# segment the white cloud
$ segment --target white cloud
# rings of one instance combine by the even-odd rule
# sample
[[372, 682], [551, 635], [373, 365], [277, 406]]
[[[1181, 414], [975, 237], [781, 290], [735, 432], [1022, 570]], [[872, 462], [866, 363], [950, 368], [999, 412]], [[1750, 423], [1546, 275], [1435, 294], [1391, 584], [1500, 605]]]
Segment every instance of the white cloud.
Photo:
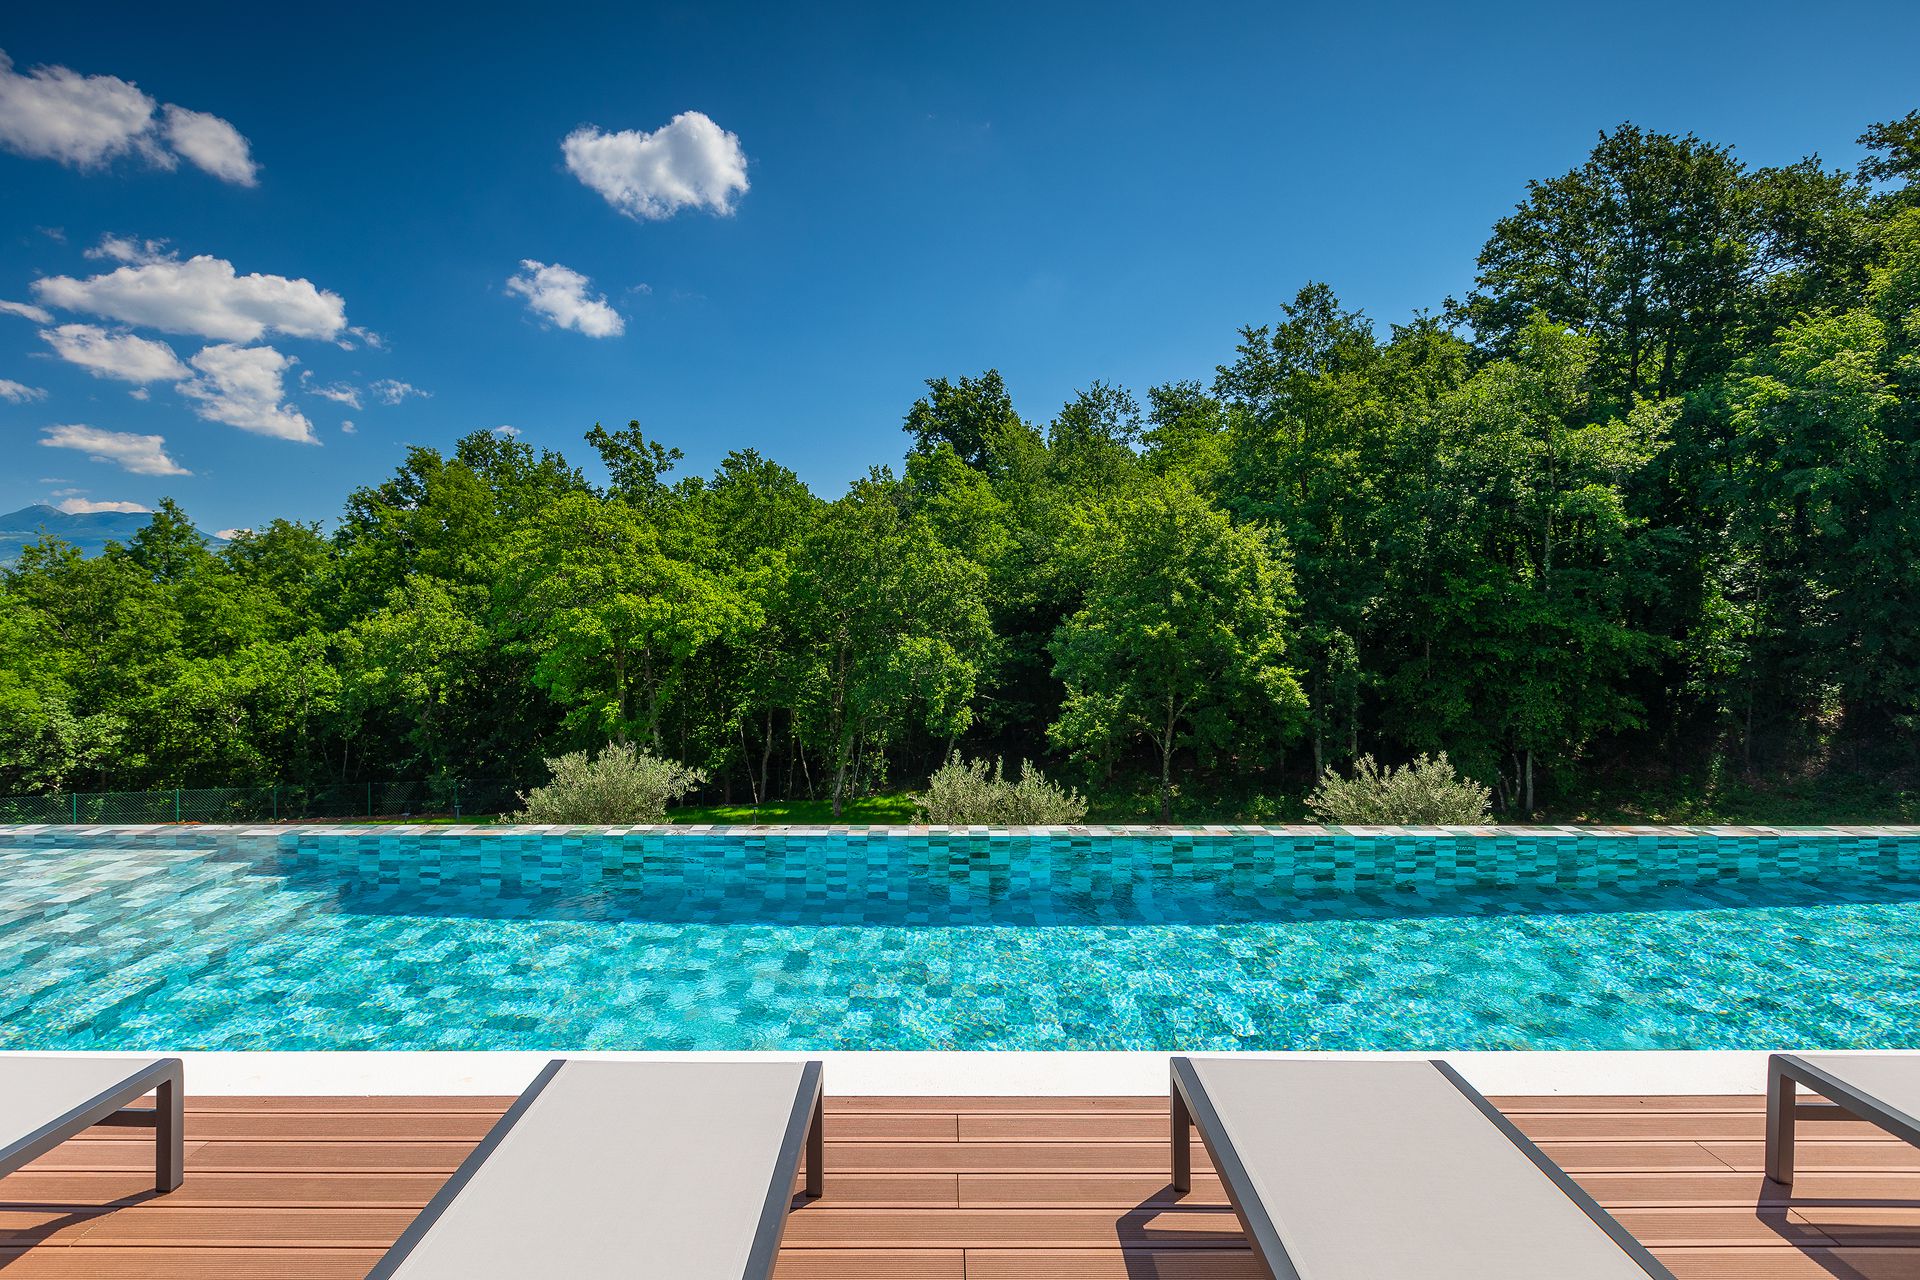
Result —
[[518, 438], [522, 433], [519, 428], [509, 425], [502, 425], [491, 429], [491, 434], [508, 439]]
[[252, 528], [229, 528], [217, 531], [214, 536], [220, 539], [230, 541], [236, 538], [253, 532]]
[[162, 129], [167, 142], [175, 151], [206, 172], [225, 181], [245, 186], [254, 186], [257, 180], [257, 166], [251, 156], [248, 142], [231, 123], [210, 114], [170, 105], [164, 107]]
[[222, 343], [203, 349], [189, 361], [201, 375], [180, 385], [180, 392], [196, 403], [194, 412], [200, 417], [262, 435], [299, 442], [318, 444], [309, 419], [284, 402], [283, 374], [295, 361], [270, 347], [243, 347]]
[[0, 398], [16, 404], [46, 399], [47, 393], [44, 389], [33, 387], [8, 379], [0, 379]]
[[138, 386], [129, 390], [128, 395], [135, 400], [145, 401], [150, 399], [150, 391], [148, 387], [144, 386]]
[[27, 157], [51, 159], [75, 167], [96, 167], [121, 154], [136, 150], [150, 151], [157, 163], [169, 163], [149, 139], [156, 102], [133, 84], [110, 75], [84, 76], [64, 67], [37, 67], [24, 76], [14, 71], [11, 59], [0, 51], [0, 145]]
[[139, 261], [84, 280], [66, 276], [45, 277], [32, 283], [39, 301], [57, 307], [94, 313], [129, 323], [232, 342], [253, 342], [272, 331], [296, 337], [331, 339], [347, 326], [343, 300], [338, 294], [320, 289], [307, 280], [260, 273], [238, 275], [230, 261], [202, 255], [182, 261], [169, 258]]
[[360, 389], [349, 383], [343, 382], [322, 385], [313, 383], [310, 371], [303, 370], [301, 374], [302, 389], [308, 393], [358, 409], [362, 408]]
[[431, 394], [408, 383], [392, 379], [381, 379], [372, 383], [369, 389], [379, 402], [386, 405], [398, 405], [409, 397], [430, 398]]
[[352, 420], [342, 420], [340, 428], [344, 434], [352, 435], [357, 433], [357, 428], [355, 424]]
[[43, 308], [28, 303], [0, 300], [0, 314], [10, 314], [20, 316], [38, 324], [49, 324], [53, 318], [52, 314]]
[[73, 449], [83, 452], [96, 462], [113, 463], [132, 473], [146, 475], [187, 475], [191, 473], [174, 462], [165, 452], [164, 436], [117, 432], [80, 424], [68, 424], [45, 428], [40, 443], [46, 447]]
[[143, 384], [158, 381], [175, 381], [192, 375], [165, 343], [146, 339], [127, 333], [111, 333], [99, 327], [83, 324], [66, 324], [39, 333], [62, 359], [85, 368], [95, 376]]
[[255, 172], [246, 141], [230, 123], [211, 115], [159, 103], [132, 83], [110, 75], [83, 75], [63, 66], [39, 66], [22, 76], [5, 53], [0, 51], [0, 146], [27, 157], [49, 159], [79, 169], [97, 168], [122, 155], [137, 154], [161, 168], [174, 169], [177, 155], [222, 180], [252, 185]]
[[677, 114], [668, 124], [652, 132], [632, 130], [605, 132], [594, 126], [583, 126], [565, 137], [562, 148], [568, 170], [622, 212], [635, 218], [664, 219], [684, 208], [703, 208], [717, 214], [732, 214], [737, 196], [748, 191], [747, 160], [738, 138], [698, 111]]
[[82, 498], [69, 498], [57, 504], [57, 509], [66, 514], [87, 514], [107, 512], [128, 513], [148, 513], [152, 509], [139, 503], [127, 501], [99, 501]]
[[592, 337], [618, 336], [624, 332], [624, 319], [602, 296], [589, 294], [590, 278], [561, 265], [522, 260], [523, 271], [509, 279], [506, 286], [508, 293], [526, 297], [530, 309], [560, 328], [572, 329]]
[[109, 233], [104, 235], [98, 245], [84, 251], [83, 256], [89, 259], [109, 259], [125, 263], [141, 264], [165, 260], [171, 256], [165, 251], [165, 240], [138, 240]]

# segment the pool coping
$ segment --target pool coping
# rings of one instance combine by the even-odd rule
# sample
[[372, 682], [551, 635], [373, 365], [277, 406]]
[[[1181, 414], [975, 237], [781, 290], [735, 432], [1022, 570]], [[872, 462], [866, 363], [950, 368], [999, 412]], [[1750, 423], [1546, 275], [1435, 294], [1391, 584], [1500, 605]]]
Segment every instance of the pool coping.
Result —
[[[1169, 1053], [1122, 1051], [867, 1051], [788, 1052], [348, 1051], [182, 1051], [189, 1096], [501, 1096], [518, 1094], [551, 1059], [713, 1061], [823, 1059], [830, 1091], [849, 1096], [1161, 1096], [1167, 1091]], [[1504, 1096], [1586, 1095], [1611, 1096], [1761, 1094], [1765, 1087], [1767, 1050], [1627, 1051], [1245, 1052], [1234, 1057], [1335, 1060], [1445, 1060], [1485, 1094]], [[0, 1051], [0, 1060], [29, 1057], [122, 1057], [164, 1050]], [[1854, 1049], [1844, 1053], [1877, 1057], [1908, 1051]]]

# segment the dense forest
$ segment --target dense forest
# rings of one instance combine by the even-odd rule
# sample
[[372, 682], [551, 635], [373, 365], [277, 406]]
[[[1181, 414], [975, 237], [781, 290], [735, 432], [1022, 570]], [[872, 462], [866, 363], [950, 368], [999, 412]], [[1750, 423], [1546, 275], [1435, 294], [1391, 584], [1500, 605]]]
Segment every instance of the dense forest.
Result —
[[541, 780], [543, 756], [625, 739], [705, 770], [713, 800], [855, 796], [919, 785], [950, 751], [1033, 760], [1088, 787], [1112, 811], [1189, 817], [1288, 814], [1322, 768], [1438, 750], [1494, 790], [1503, 817], [1562, 811], [1568, 797], [1663, 777], [1774, 776], [1848, 760], [1891, 776], [1911, 769], [1920, 695], [1920, 112], [1867, 130], [1857, 172], [1806, 161], [1754, 169], [1723, 145], [1620, 126], [1573, 172], [1535, 183], [1484, 243], [1471, 291], [1384, 331], [1316, 282], [1240, 337], [1211, 377], [1132, 391], [1097, 381], [1043, 421], [1022, 416], [997, 373], [934, 380], [904, 415], [907, 455], [828, 498], [771, 459], [736, 451], [708, 478], [676, 474], [681, 454], [634, 425], [586, 433], [610, 480], [597, 486], [559, 454], [479, 431], [447, 453], [416, 447], [392, 477], [353, 493], [335, 527], [276, 520], [211, 551], [172, 502], [126, 544], [89, 558], [53, 540], [30, 546], [0, 580], [0, 792], [447, 777]]

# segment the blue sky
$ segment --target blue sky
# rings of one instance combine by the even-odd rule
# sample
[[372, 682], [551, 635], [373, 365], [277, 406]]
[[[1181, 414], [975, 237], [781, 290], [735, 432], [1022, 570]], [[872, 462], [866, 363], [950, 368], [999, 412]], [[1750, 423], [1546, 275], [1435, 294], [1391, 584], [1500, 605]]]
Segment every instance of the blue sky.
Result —
[[0, 28], [0, 300], [23, 304], [0, 317], [0, 511], [33, 502], [182, 502], [205, 529], [335, 516], [350, 488], [388, 475], [409, 444], [448, 445], [466, 431], [504, 426], [586, 464], [585, 429], [635, 418], [705, 473], [731, 448], [759, 448], [828, 493], [903, 449], [900, 419], [927, 377], [1001, 368], [1024, 415], [1041, 420], [1096, 377], [1133, 386], [1212, 374], [1243, 323], [1263, 322], [1306, 280], [1320, 277], [1383, 324], [1465, 289], [1486, 230], [1538, 178], [1575, 166], [1601, 130], [1625, 120], [1733, 144], [1754, 165], [1819, 154], [1851, 167], [1862, 128], [1920, 106], [1920, 5], [1664, 5], [1055, 6], [554, 6], [490, 18], [471, 9], [197, 7], [190, 22], [166, 6], [13, 6]]

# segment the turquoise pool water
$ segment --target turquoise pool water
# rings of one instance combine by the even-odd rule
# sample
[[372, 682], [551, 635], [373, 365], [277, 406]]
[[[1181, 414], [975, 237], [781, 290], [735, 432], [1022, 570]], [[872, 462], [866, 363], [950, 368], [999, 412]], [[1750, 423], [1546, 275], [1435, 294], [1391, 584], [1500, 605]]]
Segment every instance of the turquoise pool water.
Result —
[[1484, 835], [1227, 832], [1147, 836], [1052, 832], [1025, 836], [467, 831], [0, 828], [0, 1048], [71, 1049], [1234, 1049], [1564, 1049], [1920, 1046], [1920, 833], [1580, 835], [1523, 831]]

